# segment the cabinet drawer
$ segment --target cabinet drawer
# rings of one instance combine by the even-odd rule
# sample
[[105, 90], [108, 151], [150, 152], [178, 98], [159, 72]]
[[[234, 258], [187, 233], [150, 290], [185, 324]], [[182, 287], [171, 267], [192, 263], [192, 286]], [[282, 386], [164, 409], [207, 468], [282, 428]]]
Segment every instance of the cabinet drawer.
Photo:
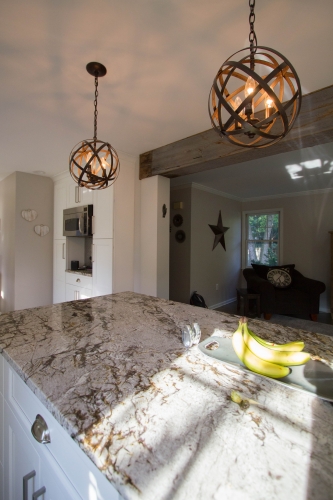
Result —
[[66, 272], [66, 284], [68, 284], [78, 286], [84, 288], [92, 289], [92, 277], [79, 274], [70, 273]]
[[92, 289], [90, 288], [85, 288], [68, 284], [66, 284], [65, 296], [66, 300], [66, 301], [70, 301], [86, 299], [92, 297]]

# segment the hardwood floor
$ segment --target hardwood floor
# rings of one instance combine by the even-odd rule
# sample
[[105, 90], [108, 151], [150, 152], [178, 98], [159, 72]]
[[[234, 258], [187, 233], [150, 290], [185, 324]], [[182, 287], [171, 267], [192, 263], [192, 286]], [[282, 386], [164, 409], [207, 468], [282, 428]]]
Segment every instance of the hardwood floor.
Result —
[[[269, 322], [293, 328], [306, 330], [312, 332], [326, 335], [333, 336], [333, 322], [330, 313], [320, 312], [317, 321], [311, 321], [310, 318], [304, 317], [303, 318], [273, 314]], [[242, 304], [240, 311], [237, 311], [237, 302], [235, 301], [217, 309], [219, 311], [231, 314], [240, 315], [244, 314]], [[254, 308], [249, 312], [248, 317], [253, 319], [257, 318], [255, 310]], [[266, 321], [262, 315], [260, 319]]]

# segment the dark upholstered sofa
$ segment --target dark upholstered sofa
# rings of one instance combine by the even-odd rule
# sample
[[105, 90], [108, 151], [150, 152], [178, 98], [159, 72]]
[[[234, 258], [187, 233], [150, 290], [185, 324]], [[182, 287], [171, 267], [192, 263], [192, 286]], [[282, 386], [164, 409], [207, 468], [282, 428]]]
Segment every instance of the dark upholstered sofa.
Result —
[[273, 286], [268, 280], [261, 277], [251, 268], [247, 268], [243, 270], [243, 274], [246, 280], [248, 290], [254, 293], [260, 294], [260, 310], [264, 315], [265, 319], [270, 319], [272, 313], [286, 315], [290, 315], [302, 317], [309, 317], [316, 322], [319, 309], [320, 294], [325, 291], [325, 283], [305, 277], [294, 268], [290, 287], [281, 289]]

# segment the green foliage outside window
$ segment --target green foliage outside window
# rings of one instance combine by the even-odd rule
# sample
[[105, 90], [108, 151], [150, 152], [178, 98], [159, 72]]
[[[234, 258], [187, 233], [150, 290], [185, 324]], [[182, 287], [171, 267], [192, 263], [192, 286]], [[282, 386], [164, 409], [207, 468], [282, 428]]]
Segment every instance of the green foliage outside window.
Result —
[[247, 254], [248, 266], [252, 263], [271, 265], [278, 265], [278, 251], [279, 229], [279, 214], [277, 213], [271, 214], [264, 214], [248, 215], [247, 238], [248, 245]]

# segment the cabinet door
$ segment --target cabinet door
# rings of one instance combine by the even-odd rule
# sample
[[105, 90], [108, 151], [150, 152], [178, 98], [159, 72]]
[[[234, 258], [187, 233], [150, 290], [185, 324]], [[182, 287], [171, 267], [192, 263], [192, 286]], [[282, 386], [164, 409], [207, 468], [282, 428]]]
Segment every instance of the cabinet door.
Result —
[[0, 498], [1, 500], [5, 498], [3, 489], [4, 487], [3, 464], [4, 466], [4, 397], [2, 389], [3, 379], [3, 359], [1, 354], [0, 357]]
[[92, 297], [92, 290], [87, 288], [75, 286], [75, 285], [66, 284], [66, 301], [71, 301], [84, 299]]
[[93, 202], [93, 191], [88, 189], [85, 187], [79, 187], [74, 181], [70, 180], [70, 183], [68, 189], [68, 194], [67, 205], [69, 209], [76, 206], [82, 206], [94, 203]]
[[[24, 498], [31, 499], [33, 493], [41, 487], [41, 461], [39, 456], [35, 449], [33, 444], [10, 409], [6, 402], [4, 402], [5, 453], [6, 459], [4, 463], [4, 499], [9, 500], [20, 500]], [[28, 495], [23, 498], [23, 489], [24, 477]], [[35, 475], [28, 480], [28, 475], [35, 470]]]
[[112, 271], [113, 239], [97, 239], [93, 238], [93, 296], [107, 295], [112, 293]]
[[66, 259], [66, 244], [64, 240], [54, 240], [53, 265], [53, 304], [63, 302], [66, 300], [65, 295], [65, 281]]
[[94, 215], [93, 224], [93, 235], [94, 239], [106, 239], [113, 238], [113, 211], [114, 189], [113, 185], [107, 188], [100, 191], [96, 190], [93, 194], [93, 211]]
[[45, 494], [41, 498], [41, 500], [82, 500], [82, 498], [52, 456], [46, 449], [43, 455], [43, 460], [41, 466], [41, 476], [43, 485], [46, 490]]
[[67, 206], [67, 194], [68, 184], [65, 182], [61, 182], [54, 185], [54, 239], [66, 239], [63, 235], [63, 211]]

